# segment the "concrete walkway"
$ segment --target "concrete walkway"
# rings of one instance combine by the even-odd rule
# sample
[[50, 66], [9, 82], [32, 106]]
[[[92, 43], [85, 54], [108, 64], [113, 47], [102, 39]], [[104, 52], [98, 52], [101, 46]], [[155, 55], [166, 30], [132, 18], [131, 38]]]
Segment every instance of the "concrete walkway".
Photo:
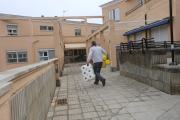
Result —
[[[102, 73], [101, 71], [102, 76], [107, 79], [105, 88], [101, 83], [99, 85], [95, 85], [93, 80], [86, 82], [83, 81], [83, 79], [80, 68], [84, 63], [74, 63], [72, 64], [67, 64], [65, 67], [64, 75], [61, 79], [61, 87], [56, 89], [55, 95], [47, 116], [47, 120], [108, 120], [142, 120], [157, 120], [155, 119], [164, 120], [180, 120], [180, 96], [176, 95], [175, 96], [169, 95], [156, 89], [142, 83], [136, 81], [132, 79], [125, 77], [119, 75], [119, 72], [109, 72], [110, 70], [109, 66], [106, 66], [106, 68], [102, 68]], [[58, 99], [67, 99], [68, 104], [62, 105], [58, 105], [54, 102]]]

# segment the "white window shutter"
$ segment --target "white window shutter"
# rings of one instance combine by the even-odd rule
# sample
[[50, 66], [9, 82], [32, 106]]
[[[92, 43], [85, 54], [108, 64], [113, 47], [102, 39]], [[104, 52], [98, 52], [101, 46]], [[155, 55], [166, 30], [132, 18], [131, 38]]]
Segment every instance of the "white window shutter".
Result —
[[114, 15], [113, 10], [110, 10], [109, 13], [109, 20], [114, 20]]
[[117, 8], [115, 10], [115, 21], [120, 21], [120, 10], [121, 9]]

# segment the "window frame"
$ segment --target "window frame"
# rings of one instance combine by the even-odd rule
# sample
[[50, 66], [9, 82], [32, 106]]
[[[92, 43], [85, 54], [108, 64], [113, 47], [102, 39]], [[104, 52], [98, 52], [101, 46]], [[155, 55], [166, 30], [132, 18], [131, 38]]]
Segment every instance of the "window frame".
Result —
[[[46, 26], [40, 25], [40, 31], [54, 31], [54, 30], [53, 26]], [[41, 30], [41, 27], [46, 27], [46, 30]], [[49, 30], [49, 28], [52, 28], [52, 30]]]
[[[28, 63], [28, 54], [27, 50], [19, 50], [15, 51], [6, 51], [6, 62], [7, 64], [20, 63]], [[19, 58], [19, 54], [18, 53], [23, 53], [21, 52], [26, 52], [26, 57]], [[11, 56], [14, 52], [16, 54], [16, 58], [8, 58], [8, 55], [11, 54]], [[15, 59], [18, 61], [16, 62], [8, 62], [9, 59]], [[19, 62], [19, 59], [26, 59], [26, 62]], [[22, 54], [22, 55], [23, 55], [24, 54]]]
[[[16, 24], [6, 23], [7, 36], [18, 36], [18, 30], [18, 24]], [[8, 24], [10, 26], [11, 25], [12, 26], [16, 26], [16, 29], [12, 28], [7, 28]], [[11, 30], [12, 32], [10, 33], [14, 35], [9, 35], [8, 29], [9, 30]], [[13, 33], [13, 30], [16, 30], [17, 32], [15, 33]]]
[[[75, 36], [81, 36], [81, 28], [75, 28]], [[76, 35], [76, 30], [80, 30], [80, 35]]]
[[120, 8], [119, 7], [111, 10], [109, 10], [109, 20], [114, 20], [116, 22], [120, 21]]
[[[52, 50], [56, 51], [54, 50], [56, 49], [38, 49], [38, 61], [41, 62], [40, 58], [44, 58], [47, 57], [49, 61], [49, 52], [47, 51]], [[42, 53], [47, 52], [47, 56], [44, 56], [44, 53], [43, 56], [42, 55], [41, 57], [39, 52], [44, 52]]]

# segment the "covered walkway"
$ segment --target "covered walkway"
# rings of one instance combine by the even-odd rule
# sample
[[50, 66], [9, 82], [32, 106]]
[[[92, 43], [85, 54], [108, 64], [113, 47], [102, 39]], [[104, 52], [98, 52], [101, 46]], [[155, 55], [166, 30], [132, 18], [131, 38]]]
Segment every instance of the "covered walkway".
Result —
[[[155, 119], [164, 120], [180, 120], [180, 96], [172, 95], [167, 94], [149, 86], [126, 77], [120, 76], [118, 72], [110, 72], [110, 66], [106, 66], [106, 68], [102, 68], [102, 76], [106, 78], [107, 82], [105, 87], [102, 86], [102, 84], [96, 85], [92, 84], [95, 82], [93, 80], [86, 82], [83, 81], [83, 79], [80, 68], [81, 64], [82, 65], [86, 63], [75, 63], [71, 64], [66, 64], [65, 66], [64, 75], [61, 79], [61, 87], [57, 87], [49, 112], [47, 116], [47, 120], [91, 120], [110, 120], [108, 119], [117, 120], [140, 120], [138, 119], [145, 120], [157, 120]], [[64, 99], [62, 105], [57, 104], [57, 99]], [[65, 103], [67, 99], [67, 104]]]

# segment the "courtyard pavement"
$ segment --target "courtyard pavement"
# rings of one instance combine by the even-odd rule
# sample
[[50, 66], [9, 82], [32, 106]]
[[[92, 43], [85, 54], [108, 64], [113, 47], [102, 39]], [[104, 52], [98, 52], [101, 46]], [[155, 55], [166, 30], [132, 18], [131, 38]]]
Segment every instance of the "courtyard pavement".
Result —
[[[180, 120], [180, 95], [170, 95], [160, 91], [152, 87], [129, 78], [119, 75], [119, 71], [115, 72], [110, 72], [110, 66], [106, 66], [106, 68], [102, 68], [101, 75], [106, 78], [106, 86], [103, 87], [101, 83], [98, 85], [94, 85], [93, 79], [87, 82], [83, 81], [82, 73], [80, 67], [86, 63], [73, 63], [65, 65], [64, 76], [60, 78], [61, 80], [61, 87], [57, 87], [51, 106], [47, 115], [47, 120]], [[67, 104], [63, 105], [57, 105], [55, 101], [59, 99], [67, 99]]]

